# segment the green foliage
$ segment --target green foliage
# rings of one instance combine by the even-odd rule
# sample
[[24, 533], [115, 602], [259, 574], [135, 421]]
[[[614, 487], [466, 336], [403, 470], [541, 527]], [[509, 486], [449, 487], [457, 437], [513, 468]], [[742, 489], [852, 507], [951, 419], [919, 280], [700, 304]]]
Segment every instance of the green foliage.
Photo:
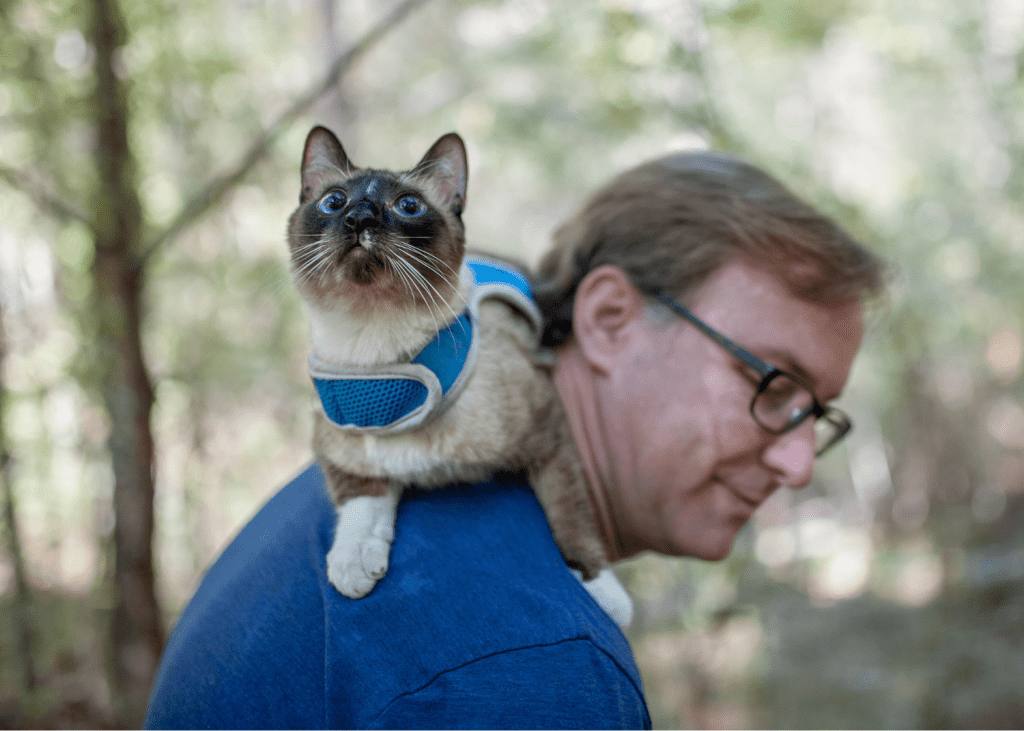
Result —
[[772, 3], [750, 0], [736, 3], [733, 7], [723, 11], [719, 18], [711, 18], [731, 27], [734, 32], [743, 33], [756, 32], [767, 41], [794, 48], [819, 46], [830, 28], [843, 20], [848, 3], [843, 0], [828, 0], [821, 2], [790, 0]]

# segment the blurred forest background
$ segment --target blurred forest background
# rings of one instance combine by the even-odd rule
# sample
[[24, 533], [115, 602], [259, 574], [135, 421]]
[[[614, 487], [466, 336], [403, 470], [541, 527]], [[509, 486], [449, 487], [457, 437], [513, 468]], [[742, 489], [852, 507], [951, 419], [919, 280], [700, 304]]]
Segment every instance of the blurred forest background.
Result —
[[1024, 344], [1024, 4], [1017, 0], [483, 0], [0, 0], [0, 466], [0, 727], [130, 726], [139, 724], [162, 641], [211, 560], [265, 499], [309, 462], [311, 387], [305, 371], [306, 327], [288, 276], [283, 227], [296, 199], [302, 141], [314, 122], [335, 128], [356, 163], [406, 168], [442, 133], [457, 129], [467, 141], [471, 163], [466, 226], [473, 245], [537, 261], [555, 227], [596, 186], [630, 165], [674, 149], [709, 147], [738, 153], [771, 171], [898, 265], [890, 299], [878, 308], [842, 403], [857, 425], [847, 443], [821, 462], [811, 488], [774, 495], [722, 564], [643, 557], [620, 567], [638, 603], [631, 637], [656, 727], [723, 728], [1024, 727]]

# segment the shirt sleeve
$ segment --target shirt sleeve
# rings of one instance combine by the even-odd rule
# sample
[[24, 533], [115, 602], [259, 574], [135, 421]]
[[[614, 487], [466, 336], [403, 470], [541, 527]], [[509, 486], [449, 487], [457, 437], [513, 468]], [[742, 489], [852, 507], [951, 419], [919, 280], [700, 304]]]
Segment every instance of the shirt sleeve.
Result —
[[574, 639], [550, 645], [522, 648], [488, 656], [440, 674], [424, 687], [395, 698], [372, 724], [370, 728], [446, 728], [541, 729], [548, 728], [579, 729], [593, 728], [612, 729], [651, 728], [650, 721], [641, 691], [612, 658], [587, 639]]

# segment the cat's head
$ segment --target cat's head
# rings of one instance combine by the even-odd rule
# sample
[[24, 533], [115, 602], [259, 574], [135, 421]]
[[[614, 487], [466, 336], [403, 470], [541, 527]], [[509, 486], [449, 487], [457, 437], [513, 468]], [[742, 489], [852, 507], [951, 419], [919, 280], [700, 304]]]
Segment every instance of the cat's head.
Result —
[[385, 307], [404, 309], [409, 307], [444, 312], [459, 288], [459, 270], [466, 249], [462, 218], [468, 174], [464, 142], [455, 132], [439, 138], [415, 167], [403, 173], [353, 166], [334, 133], [317, 126], [308, 135], [302, 160], [300, 203], [289, 219], [288, 236], [294, 280], [303, 297], [327, 311], [343, 305], [352, 313]]

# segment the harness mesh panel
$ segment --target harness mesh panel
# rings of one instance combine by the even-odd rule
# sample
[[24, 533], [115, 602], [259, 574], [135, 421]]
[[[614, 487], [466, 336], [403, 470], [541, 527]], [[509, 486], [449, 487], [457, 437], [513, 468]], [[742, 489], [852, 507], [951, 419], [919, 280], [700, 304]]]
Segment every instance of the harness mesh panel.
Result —
[[388, 425], [422, 405], [427, 398], [428, 390], [423, 384], [413, 380], [393, 378], [388, 379], [338, 380], [315, 379], [315, 385], [326, 413], [334, 422], [344, 425], [349, 424], [361, 427], [378, 427]]

